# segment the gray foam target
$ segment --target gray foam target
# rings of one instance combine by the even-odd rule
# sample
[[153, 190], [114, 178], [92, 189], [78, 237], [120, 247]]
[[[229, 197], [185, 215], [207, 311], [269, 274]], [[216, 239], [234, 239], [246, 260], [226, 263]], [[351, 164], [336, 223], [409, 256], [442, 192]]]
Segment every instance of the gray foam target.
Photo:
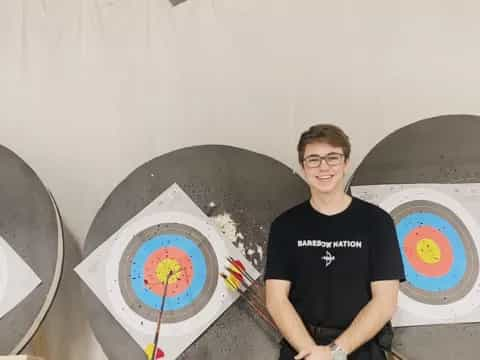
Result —
[[[31, 269], [41, 279], [41, 284], [32, 291], [0, 320], [0, 354], [15, 354], [21, 351], [28, 343], [37, 330], [52, 304], [61, 277], [63, 261], [63, 234], [60, 216], [52, 196], [34, 171], [19, 157], [14, 152], [0, 145], [0, 235], [14, 251]], [[14, 277], [15, 273], [8, 275]]]
[[[242, 244], [247, 251], [247, 257], [259, 270], [263, 270], [268, 232], [271, 221], [284, 210], [308, 198], [308, 189], [303, 180], [285, 165], [269, 157], [243, 149], [220, 145], [205, 145], [181, 149], [159, 156], [136, 169], [114, 189], [97, 214], [90, 228], [85, 242], [84, 257], [86, 257], [131, 218], [174, 183], [178, 184], [205, 213], [211, 212], [211, 203], [217, 204], [212, 215], [228, 213], [237, 225], [237, 230], [243, 234]], [[222, 315], [180, 358], [187, 359], [263, 359], [267, 356], [275, 356], [278, 346], [243, 302], [239, 301]], [[145, 355], [88, 287], [83, 286], [90, 321], [96, 336], [109, 359], [144, 359]]]
[[[349, 186], [362, 186], [412, 184], [419, 186], [441, 184], [461, 185], [475, 183], [480, 183], [480, 149], [478, 145], [478, 137], [480, 133], [480, 117], [471, 115], [445, 115], [422, 120], [399, 129], [385, 137], [367, 155], [352, 176]], [[396, 346], [408, 359], [433, 359], [444, 360], [453, 358], [472, 359], [478, 356], [477, 351], [469, 340], [480, 336], [480, 326], [473, 324], [423, 326], [412, 328], [400, 328], [396, 330]], [[457, 232], [464, 248], [466, 265], [464, 276], [453, 289], [438, 292], [433, 296], [407, 284], [402, 284], [402, 291], [420, 303], [444, 306], [453, 305], [468, 292], [475, 291], [472, 287], [474, 279], [478, 277], [478, 254], [472, 240], [472, 235], [465, 227], [464, 220], [456, 213], [438, 203], [412, 200], [394, 209], [391, 214], [397, 224], [413, 212], [428, 212], [447, 220]]]

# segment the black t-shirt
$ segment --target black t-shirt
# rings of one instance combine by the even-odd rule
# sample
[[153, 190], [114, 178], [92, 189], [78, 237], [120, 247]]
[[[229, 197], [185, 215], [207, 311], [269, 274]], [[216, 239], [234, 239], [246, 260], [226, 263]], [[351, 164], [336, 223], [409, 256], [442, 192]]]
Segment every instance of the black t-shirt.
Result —
[[404, 271], [394, 223], [390, 215], [381, 208], [354, 197], [348, 208], [341, 213], [329, 216], [320, 213], [313, 209], [309, 201], [292, 208], [278, 217], [271, 225], [267, 256], [265, 279], [281, 279], [291, 281], [289, 299], [305, 323], [312, 325], [344, 329], [348, 327], [358, 313], [371, 299], [370, 282], [381, 280], [404, 280]]

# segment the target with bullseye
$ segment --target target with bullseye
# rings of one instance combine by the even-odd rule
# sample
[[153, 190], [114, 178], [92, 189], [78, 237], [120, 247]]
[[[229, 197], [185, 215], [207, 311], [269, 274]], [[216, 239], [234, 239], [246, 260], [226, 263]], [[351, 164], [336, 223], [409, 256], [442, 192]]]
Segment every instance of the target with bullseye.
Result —
[[421, 318], [430, 318], [437, 322], [448, 322], [472, 312], [478, 307], [480, 286], [478, 246], [480, 233], [478, 223], [470, 211], [459, 202], [452, 194], [458, 193], [462, 185], [456, 184], [453, 191], [450, 185], [433, 184], [428, 186], [414, 185], [381, 185], [361, 186], [353, 188], [355, 195], [378, 204], [392, 215], [394, 220], [405, 269], [407, 282], [402, 284], [398, 302], [400, 308]]
[[469, 293], [478, 274], [478, 259], [476, 249], [471, 234], [461, 219], [450, 210], [437, 202], [427, 201], [411, 201], [392, 210], [391, 213], [396, 223], [398, 236], [404, 257], [406, 275], [408, 282], [403, 289], [405, 294], [424, 303], [437, 304], [447, 304], [452, 303], [462, 298]]
[[[235, 247], [223, 239], [214, 224], [178, 186], [174, 184], [135, 216], [101, 245], [77, 267], [76, 271], [118, 321], [147, 354], [153, 354], [153, 340], [162, 303], [164, 307], [157, 356], [164, 359], [174, 359], [204, 331], [219, 316], [237, 299], [238, 295], [231, 293], [219, 279], [219, 266], [224, 264], [228, 256], [239, 258], [245, 263], [249, 263]], [[258, 277], [259, 273], [249, 264], [247, 264], [249, 270]]]
[[140, 232], [134, 236], [121, 257], [119, 278], [122, 295], [131, 309], [141, 316], [152, 321], [156, 321], [161, 304], [168, 274], [172, 272], [167, 289], [163, 319], [163, 323], [173, 323], [185, 320], [195, 315], [208, 303], [214, 292], [218, 278], [218, 262], [214, 251], [210, 243], [204, 235], [193, 227], [177, 223], [164, 223], [155, 225]]

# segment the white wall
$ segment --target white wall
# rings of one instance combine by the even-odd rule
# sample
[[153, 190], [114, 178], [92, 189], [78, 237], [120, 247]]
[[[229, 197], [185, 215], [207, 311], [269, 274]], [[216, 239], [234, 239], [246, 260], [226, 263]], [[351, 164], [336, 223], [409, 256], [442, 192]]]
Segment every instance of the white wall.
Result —
[[[479, 2], [473, 1], [425, 1], [215, 0], [191, 0], [173, 9], [167, 0], [3, 0], [0, 4], [0, 143], [12, 149], [34, 168], [56, 197], [68, 228], [80, 247], [96, 212], [115, 185], [137, 166], [158, 155], [186, 145], [217, 143], [234, 145], [265, 153], [295, 168], [295, 143], [300, 132], [313, 123], [334, 122], [351, 134], [354, 148], [353, 165], [357, 165], [374, 144], [394, 129], [423, 118], [450, 113], [479, 114], [480, 46]], [[34, 344], [52, 359], [103, 359], [104, 355], [92, 336], [72, 285], [64, 282], [62, 291]], [[73, 342], [66, 342], [63, 334], [69, 333]]]

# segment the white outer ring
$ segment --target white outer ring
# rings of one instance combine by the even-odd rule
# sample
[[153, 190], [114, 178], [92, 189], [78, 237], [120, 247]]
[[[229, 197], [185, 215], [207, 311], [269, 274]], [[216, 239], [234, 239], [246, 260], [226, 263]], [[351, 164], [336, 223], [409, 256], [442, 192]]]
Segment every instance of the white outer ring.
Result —
[[[471, 235], [478, 255], [480, 228], [477, 222], [471, 215], [459, 202], [443, 193], [427, 188], [412, 188], [399, 191], [393, 194], [380, 202], [382, 208], [390, 213], [397, 207], [409, 201], [424, 200], [438, 203], [449, 209], [462, 220]], [[468, 294], [460, 300], [446, 305], [433, 305], [421, 303], [409, 297], [400, 291], [399, 296], [399, 307], [406, 311], [425, 318], [448, 320], [471, 313], [480, 303], [480, 299], [478, 293], [480, 290], [480, 276], [478, 275], [472, 288]]]
[[[175, 223], [184, 224], [193, 228], [200, 232], [211, 244], [216, 256], [220, 267], [221, 262], [220, 259], [226, 259], [227, 253], [224, 242], [216, 229], [211, 225], [197, 217], [187, 213], [179, 212], [162, 212], [155, 214], [145, 216], [133, 221], [122, 229], [116, 234], [109, 258], [106, 264], [106, 285], [112, 309], [127, 327], [131, 327], [140, 332], [146, 334], [154, 334], [156, 330], [156, 323], [141, 317], [130, 308], [123, 298], [119, 285], [119, 269], [121, 257], [131, 240], [135, 235], [149, 227], [164, 223]], [[177, 323], [168, 323], [162, 324], [162, 329], [165, 333], [179, 335], [193, 332], [197, 328], [204, 328], [212, 318], [216, 318], [216, 314], [222, 309], [224, 300], [222, 294], [223, 292], [220, 286], [222, 282], [218, 281], [214, 292], [210, 300], [200, 312], [188, 319], [188, 326], [185, 326], [184, 321]]]

